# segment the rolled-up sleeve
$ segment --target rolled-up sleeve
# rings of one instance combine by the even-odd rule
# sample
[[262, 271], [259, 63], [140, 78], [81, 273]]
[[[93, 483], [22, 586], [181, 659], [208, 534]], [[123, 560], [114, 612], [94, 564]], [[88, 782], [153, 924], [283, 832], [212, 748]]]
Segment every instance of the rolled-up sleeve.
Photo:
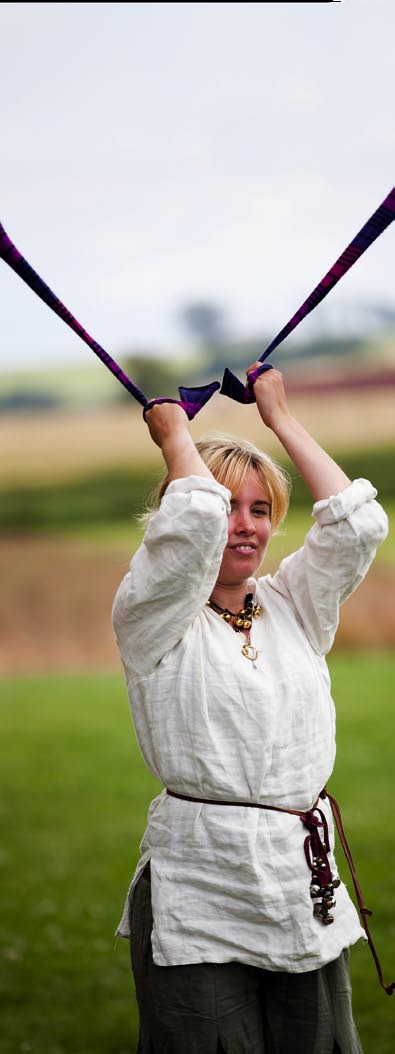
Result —
[[189, 625], [199, 613], [211, 593], [217, 578], [228, 535], [227, 516], [230, 510], [230, 492], [213, 479], [192, 476], [173, 481], [169, 484], [158, 511], [150, 522], [142, 543], [132, 559], [129, 571], [118, 588], [113, 607], [113, 626], [124, 664], [135, 671], [148, 673], [184, 635]]
[[282, 561], [277, 573], [271, 580], [271, 585], [290, 601], [314, 649], [321, 654], [326, 654], [332, 646], [339, 619], [339, 607], [351, 594], [363, 580], [374, 558], [377, 546], [385, 540], [388, 532], [388, 520], [385, 512], [375, 499], [378, 491], [365, 479], [356, 479], [340, 493], [314, 503], [313, 512], [316, 522], [307, 535], [303, 547]]

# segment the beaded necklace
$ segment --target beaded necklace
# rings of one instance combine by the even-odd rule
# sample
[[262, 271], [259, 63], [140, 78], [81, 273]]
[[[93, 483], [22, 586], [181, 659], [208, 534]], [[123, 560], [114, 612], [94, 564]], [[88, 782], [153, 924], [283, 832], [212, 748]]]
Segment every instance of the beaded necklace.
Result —
[[259, 618], [262, 613], [262, 607], [258, 604], [253, 603], [254, 597], [253, 593], [248, 593], [245, 598], [244, 607], [236, 613], [231, 612], [229, 609], [221, 607], [210, 599], [206, 602], [206, 606], [210, 607], [224, 619], [237, 632], [245, 631], [247, 637], [246, 641], [241, 649], [243, 656], [251, 661], [255, 661], [259, 654], [257, 649], [251, 645], [250, 634], [253, 618]]

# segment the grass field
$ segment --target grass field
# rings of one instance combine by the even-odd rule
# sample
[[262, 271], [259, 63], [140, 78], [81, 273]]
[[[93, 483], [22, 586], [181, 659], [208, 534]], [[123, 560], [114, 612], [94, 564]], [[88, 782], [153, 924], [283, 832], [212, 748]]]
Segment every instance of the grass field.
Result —
[[[128, 963], [128, 943], [113, 937], [123, 904], [124, 894], [135, 864], [149, 800], [160, 788], [145, 769], [133, 736], [122, 676], [76, 676], [12, 679], [1, 682], [3, 743], [2, 779], [1, 918], [2, 949], [1, 970], [1, 1054], [133, 1054], [135, 1049], [136, 1017]], [[395, 942], [393, 861], [395, 841], [391, 796], [394, 769], [393, 698], [395, 660], [388, 656], [342, 655], [333, 656], [330, 663], [338, 716], [338, 759], [330, 787], [343, 805], [343, 815], [367, 903], [375, 909], [372, 927], [388, 981], [395, 979]], [[380, 990], [369, 951], [362, 945], [353, 950], [354, 1010], [365, 1054], [394, 1054], [395, 1003]], [[349, 875], [338, 850], [339, 868], [350, 887]]]

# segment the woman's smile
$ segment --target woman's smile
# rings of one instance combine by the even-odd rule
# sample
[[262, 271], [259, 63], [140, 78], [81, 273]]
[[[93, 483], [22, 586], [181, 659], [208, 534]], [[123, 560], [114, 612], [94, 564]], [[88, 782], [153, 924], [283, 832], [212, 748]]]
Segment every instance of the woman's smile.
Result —
[[254, 553], [257, 547], [256, 545], [238, 543], [238, 544], [228, 547], [233, 551], [239, 553], [243, 555], [251, 555], [251, 553]]

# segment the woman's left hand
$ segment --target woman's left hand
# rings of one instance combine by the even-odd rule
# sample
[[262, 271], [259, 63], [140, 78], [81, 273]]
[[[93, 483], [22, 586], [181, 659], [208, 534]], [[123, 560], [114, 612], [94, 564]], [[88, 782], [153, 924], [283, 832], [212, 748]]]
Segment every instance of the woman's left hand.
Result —
[[[314, 501], [326, 498], [339, 492], [349, 485], [350, 481], [344, 472], [303, 427], [290, 412], [287, 405], [282, 375], [278, 370], [272, 368], [259, 375], [253, 386], [254, 393], [259, 413], [265, 425], [272, 429], [308, 486]], [[247, 374], [262, 365], [259, 361], [255, 363], [247, 369]]]
[[[253, 385], [253, 389], [258, 410], [265, 425], [275, 431], [279, 424], [286, 418], [290, 416], [286, 400], [282, 373], [274, 368], [272, 368], [259, 375]], [[251, 372], [260, 367], [262, 363], [258, 361], [247, 368], [247, 378]]]

